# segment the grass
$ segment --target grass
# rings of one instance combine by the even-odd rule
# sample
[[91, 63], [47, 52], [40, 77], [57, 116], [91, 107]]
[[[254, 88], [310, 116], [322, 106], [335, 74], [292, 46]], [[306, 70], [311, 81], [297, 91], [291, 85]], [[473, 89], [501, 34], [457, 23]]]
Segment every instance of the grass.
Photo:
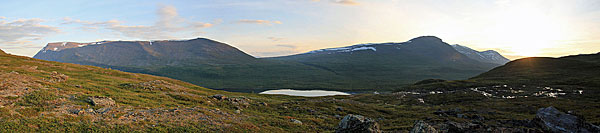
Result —
[[[583, 89], [585, 94], [574, 96], [566, 96], [555, 98], [536, 97], [509, 99], [489, 98], [465, 89], [470, 86], [495, 85], [500, 81], [471, 80], [438, 82], [430, 84], [417, 85], [405, 88], [399, 91], [422, 91], [423, 95], [383, 94], [362, 94], [347, 96], [315, 97], [317, 98], [228, 92], [208, 89], [178, 80], [150, 75], [130, 73], [96, 67], [45, 61], [12, 55], [0, 55], [0, 76], [13, 72], [19, 72], [20, 79], [2, 79], [0, 84], [14, 80], [33, 91], [25, 91], [17, 96], [0, 97], [3, 107], [0, 107], [0, 132], [300, 132], [333, 132], [342, 117], [348, 114], [357, 114], [376, 119], [384, 131], [409, 131], [416, 120], [442, 121], [446, 120], [463, 121], [469, 120], [453, 117], [443, 117], [433, 113], [438, 110], [461, 109], [468, 116], [478, 115], [486, 119], [484, 123], [502, 126], [501, 120], [519, 120], [532, 119], [538, 108], [553, 106], [565, 111], [572, 111], [582, 116], [591, 123], [600, 124], [599, 93], [596, 87], [579, 88], [567, 85], [560, 86], [565, 90], [576, 89]], [[112, 98], [119, 106], [112, 109], [118, 112], [101, 115], [77, 115], [60, 113], [62, 107], [72, 107], [77, 109], [98, 108], [93, 106], [85, 99], [90, 96], [104, 96]], [[136, 84], [156, 80], [162, 80], [181, 87], [159, 90], [150, 90], [131, 87]], [[247, 98], [249, 102], [246, 108], [227, 100], [217, 100], [209, 97], [216, 94], [222, 94], [231, 98]], [[156, 118], [148, 114], [146, 119], [128, 120], [128, 114], [141, 114], [149, 110], [162, 112], [164, 119]], [[68, 80], [63, 82], [49, 82], [52, 70], [69, 76]], [[425, 93], [434, 90], [455, 91], [451, 93], [435, 94], [430, 95]], [[0, 91], [23, 90], [23, 88], [1, 87]], [[291, 119], [302, 120], [302, 125], [293, 123]], [[426, 103], [420, 103], [418, 99], [423, 99]], [[239, 108], [240, 114], [234, 113]], [[261, 102], [268, 103], [266, 107]], [[37, 65], [36, 69], [29, 68]], [[197, 110], [185, 111], [189, 109]]]

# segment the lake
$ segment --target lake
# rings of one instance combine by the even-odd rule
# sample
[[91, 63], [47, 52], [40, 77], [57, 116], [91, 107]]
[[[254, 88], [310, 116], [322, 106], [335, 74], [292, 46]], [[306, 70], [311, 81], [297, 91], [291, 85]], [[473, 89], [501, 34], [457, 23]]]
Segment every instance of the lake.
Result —
[[278, 90], [270, 90], [259, 93], [260, 94], [277, 94], [293, 96], [315, 97], [325, 96], [344, 95], [351, 95], [348, 93], [336, 91], [315, 90], [300, 90], [284, 89], [280, 89]]

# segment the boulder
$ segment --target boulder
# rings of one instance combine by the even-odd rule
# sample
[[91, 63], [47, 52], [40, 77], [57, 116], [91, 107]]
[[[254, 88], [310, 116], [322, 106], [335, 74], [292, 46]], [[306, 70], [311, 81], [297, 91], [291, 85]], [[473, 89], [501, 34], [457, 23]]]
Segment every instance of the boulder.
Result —
[[375, 120], [359, 115], [348, 114], [342, 119], [337, 128], [336, 133], [378, 133], [382, 131], [380, 131], [378, 123], [375, 122]]
[[546, 108], [540, 108], [537, 112], [535, 117], [533, 121], [535, 123], [539, 126], [544, 130], [552, 132], [600, 132], [599, 127], [585, 122], [583, 119], [571, 114], [568, 114], [560, 111], [553, 107], [548, 107]]
[[214, 98], [218, 100], [223, 100], [227, 98], [227, 97], [221, 94], [215, 94], [217, 95], [213, 95], [212, 98]]
[[112, 98], [100, 96], [95, 96], [91, 97], [88, 97], [89, 102], [90, 102], [95, 106], [115, 106], [116, 104], [114, 100]]
[[302, 122], [296, 119], [291, 119], [292, 122], [296, 124], [300, 124], [301, 126]]
[[61, 82], [65, 81], [70, 77], [64, 74], [59, 73], [55, 71], [52, 71], [51, 76], [51, 81], [54, 82]]
[[412, 133], [437, 133], [438, 131], [433, 127], [427, 123], [421, 120], [417, 120], [419, 121], [416, 121], [413, 127], [413, 129], [409, 132]]

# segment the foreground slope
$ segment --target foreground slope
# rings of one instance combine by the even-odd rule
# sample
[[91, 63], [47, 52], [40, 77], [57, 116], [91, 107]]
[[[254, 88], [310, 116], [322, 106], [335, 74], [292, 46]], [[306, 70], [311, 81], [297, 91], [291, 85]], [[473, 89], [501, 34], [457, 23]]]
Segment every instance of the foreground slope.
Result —
[[[87, 132], [128, 131], [132, 130], [145, 131], [195, 132], [204, 131], [272, 131], [276, 132], [293, 131], [318, 131], [329, 130], [335, 122], [325, 123], [321, 120], [310, 121], [305, 113], [296, 113], [285, 115], [279, 115], [276, 107], [267, 106], [289, 101], [285, 98], [270, 98], [258, 95], [225, 92], [208, 89], [173, 79], [143, 74], [129, 73], [96, 67], [46, 61], [25, 57], [10, 55], [1, 53], [0, 58], [0, 125], [2, 132], [34, 132], [83, 131]], [[304, 121], [304, 125], [298, 125], [290, 121], [291, 117]], [[335, 119], [331, 117], [326, 119]]]

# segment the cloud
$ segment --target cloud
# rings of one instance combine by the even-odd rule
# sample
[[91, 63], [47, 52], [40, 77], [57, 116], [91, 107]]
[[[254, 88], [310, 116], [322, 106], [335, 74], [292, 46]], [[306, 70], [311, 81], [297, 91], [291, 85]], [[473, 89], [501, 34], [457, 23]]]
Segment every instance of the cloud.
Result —
[[255, 24], [259, 24], [263, 25], [261, 24], [267, 25], [278, 24], [282, 24], [282, 22], [278, 21], [261, 20], [255, 20], [241, 19], [243, 20], [238, 20], [237, 23]]
[[255, 55], [259, 57], [272, 57], [284, 55], [289, 55], [294, 54], [299, 52], [295, 50], [282, 50], [280, 51], [276, 51], [260, 52], [254, 52], [253, 55]]
[[0, 21], [0, 44], [7, 46], [12, 46], [29, 45], [32, 41], [39, 40], [44, 37], [60, 32], [60, 30], [56, 27], [45, 25], [39, 24], [45, 21], [37, 18], [32, 19], [20, 19], [12, 21], [3, 21], [5, 20]]
[[0, 19], [6, 19], [6, 17], [2, 16], [0, 16]]
[[[112, 20], [101, 22], [93, 22], [74, 19], [68, 18], [63, 18], [63, 24], [78, 24], [83, 25], [83, 29], [91, 30], [96, 29], [106, 29], [111, 30], [120, 34], [127, 37], [131, 37], [145, 39], [168, 39], [179, 38], [172, 35], [174, 34], [190, 32], [195, 33], [200, 33], [205, 28], [214, 26], [214, 24], [204, 22], [192, 21], [187, 20], [179, 15], [176, 8], [173, 6], [160, 6], [156, 12], [158, 19], [153, 25], [124, 25], [123, 22], [116, 20]], [[215, 20], [215, 23], [220, 23], [221, 20]]]
[[282, 40], [285, 38], [272, 37], [268, 37], [266, 38], [272, 41], [277, 42]]
[[275, 46], [288, 48], [295, 49], [297, 48], [297, 46], [291, 45], [281, 44], [277, 44], [279, 45], [275, 45]]
[[355, 0], [332, 0], [330, 1], [337, 4], [350, 5], [359, 5], [359, 3], [354, 1]]

